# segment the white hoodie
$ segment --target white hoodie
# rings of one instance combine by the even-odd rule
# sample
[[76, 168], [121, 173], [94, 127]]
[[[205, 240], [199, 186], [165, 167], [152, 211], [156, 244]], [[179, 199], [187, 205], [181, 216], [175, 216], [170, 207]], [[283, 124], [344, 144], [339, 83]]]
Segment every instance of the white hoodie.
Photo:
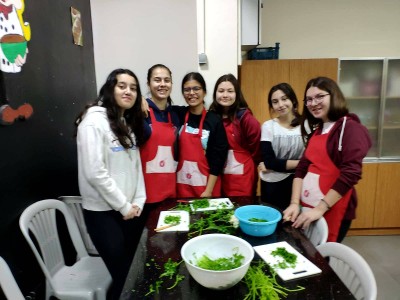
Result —
[[[123, 216], [127, 215], [134, 202], [142, 210], [146, 199], [145, 187], [140, 157], [139, 147], [134, 146], [128, 150], [123, 148], [111, 130], [106, 111], [103, 107], [94, 106], [89, 108], [78, 127], [77, 141], [78, 157], [78, 171], [79, 187], [83, 202], [83, 208], [94, 211], [100, 211], [115, 210], [120, 212]], [[135, 143], [135, 137], [132, 132], [132, 138]]]

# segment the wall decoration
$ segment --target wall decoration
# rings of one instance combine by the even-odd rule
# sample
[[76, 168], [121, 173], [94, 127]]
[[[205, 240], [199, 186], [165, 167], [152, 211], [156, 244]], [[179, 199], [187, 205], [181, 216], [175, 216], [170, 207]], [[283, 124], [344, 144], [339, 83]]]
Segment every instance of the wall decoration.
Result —
[[[31, 38], [31, 31], [29, 23], [24, 21], [22, 16], [25, 8], [25, 4], [24, 0], [0, 0], [0, 71], [7, 73], [19, 73], [22, 67], [27, 61], [28, 48], [27, 46], [28, 42]], [[3, 92], [0, 96], [0, 124], [5, 125], [10, 125], [17, 119], [27, 119], [33, 114], [33, 108], [27, 102], [15, 109], [10, 106], [7, 99], [5, 99], [7, 93]], [[2, 84], [3, 89], [7, 88]]]
[[81, 15], [80, 11], [72, 7], [71, 8], [72, 30], [74, 44], [81, 46], [83, 46], [82, 28], [81, 19]]

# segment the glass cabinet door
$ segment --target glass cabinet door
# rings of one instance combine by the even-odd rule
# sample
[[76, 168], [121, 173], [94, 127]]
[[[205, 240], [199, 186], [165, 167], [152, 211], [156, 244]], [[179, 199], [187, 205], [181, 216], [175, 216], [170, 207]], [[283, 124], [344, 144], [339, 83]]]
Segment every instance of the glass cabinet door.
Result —
[[354, 59], [344, 59], [340, 61], [339, 84], [348, 104], [350, 112], [355, 113], [360, 119], [362, 124], [368, 128], [372, 141], [372, 146], [367, 156], [370, 157], [379, 157], [379, 123], [382, 98], [382, 86], [384, 59], [364, 59], [360, 60]]
[[400, 157], [400, 59], [388, 59], [387, 68], [386, 93], [382, 126], [382, 157]]

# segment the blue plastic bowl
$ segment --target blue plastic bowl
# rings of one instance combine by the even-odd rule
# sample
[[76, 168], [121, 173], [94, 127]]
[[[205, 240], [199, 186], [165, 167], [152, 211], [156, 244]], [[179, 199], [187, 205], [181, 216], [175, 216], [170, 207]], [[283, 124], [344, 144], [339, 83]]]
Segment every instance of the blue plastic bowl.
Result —
[[[248, 205], [240, 207], [235, 210], [234, 214], [239, 221], [239, 226], [242, 231], [246, 234], [253, 236], [267, 236], [272, 234], [276, 231], [277, 224], [282, 218], [281, 212], [276, 209], [268, 206], [260, 205]], [[254, 218], [267, 220], [267, 222], [253, 222], [248, 220]]]

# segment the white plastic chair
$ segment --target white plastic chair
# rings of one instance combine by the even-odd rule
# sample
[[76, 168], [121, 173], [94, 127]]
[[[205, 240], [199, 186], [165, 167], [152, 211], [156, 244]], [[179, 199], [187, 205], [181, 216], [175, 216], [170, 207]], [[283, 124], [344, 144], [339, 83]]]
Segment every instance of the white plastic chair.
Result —
[[81, 196], [61, 196], [57, 198], [65, 203], [66, 203], [75, 218], [76, 221], [84, 243], [86, 248], [87, 252], [92, 255], [98, 255], [98, 252], [93, 243], [87, 231], [87, 228], [84, 220], [82, 204], [82, 200]]
[[[103, 261], [100, 257], [93, 257], [88, 255], [76, 222], [66, 204], [59, 200], [51, 199], [36, 202], [26, 208], [20, 217], [19, 222], [20, 228], [24, 236], [31, 248], [46, 278], [46, 300], [53, 296], [61, 300], [86, 299], [98, 300], [106, 298], [107, 291], [112, 281], [111, 277]], [[66, 266], [58, 234], [56, 218], [56, 211], [61, 212], [65, 219], [70, 237], [77, 253], [77, 261], [71, 266]], [[31, 237], [31, 234], [35, 237], [38, 247], [38, 249]]]
[[349, 289], [354, 296], [359, 300], [361, 299], [366, 300], [376, 300], [377, 296], [377, 287], [374, 275], [370, 267], [361, 255], [351, 248], [343, 244], [337, 243], [329, 242], [324, 244], [323, 244], [316, 247], [323, 257], [329, 257], [329, 264], [338, 276]]
[[25, 299], [17, 283], [16, 282], [14, 277], [8, 265], [4, 259], [0, 256], [0, 283], [2, 290], [4, 294], [8, 300], [23, 300]]
[[[324, 217], [321, 217], [321, 218], [317, 220], [310, 224], [310, 226], [304, 230], [304, 233], [308, 238], [314, 246], [318, 246], [318, 245], [326, 243], [328, 238], [329, 228], [328, 230], [328, 225]], [[303, 211], [308, 210], [311, 208], [303, 207], [302, 208]]]

